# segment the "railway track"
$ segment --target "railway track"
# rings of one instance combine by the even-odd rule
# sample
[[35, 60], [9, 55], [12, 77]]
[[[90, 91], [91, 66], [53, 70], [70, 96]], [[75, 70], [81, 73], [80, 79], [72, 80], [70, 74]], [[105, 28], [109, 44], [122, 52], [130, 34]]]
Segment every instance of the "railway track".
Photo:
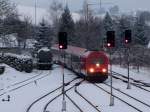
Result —
[[[126, 104], [132, 108], [139, 112], [143, 112], [143, 111], [139, 109], [135, 106], [129, 103], [127, 103], [129, 102], [121, 98], [116, 95], [113, 94], [113, 98], [114, 97], [122, 102]], [[108, 94], [112, 94], [108, 91], [110, 90], [107, 90], [100, 86], [96, 84], [92, 84], [97, 87], [101, 90], [107, 93]]]
[[[150, 90], [146, 89], [146, 88], [143, 88], [143, 86], [145, 87], [145, 85], [143, 84], [141, 85], [142, 82], [139, 81], [132, 78], [129, 79], [131, 80], [130, 83], [131, 84], [136, 87], [142, 89], [143, 90], [150, 93]], [[117, 72], [112, 72], [112, 76], [114, 78], [122, 81], [126, 83], [128, 83], [127, 79], [129, 78], [121, 74], [118, 73]], [[149, 86], [146, 86], [146, 87], [149, 87]], [[133, 81], [131, 82], [131, 81]], [[136, 83], [135, 83], [136, 82]]]
[[[56, 96], [49, 101], [44, 107], [43, 112], [46, 112], [49, 105], [55, 100], [62, 95], [64, 94], [62, 92]], [[76, 83], [67, 89], [65, 91], [65, 95], [66, 93], [66, 92], [72, 89], [76, 86], [84, 81], [84, 79]]]
[[[77, 90], [77, 85], [75, 88], [75, 92], [82, 98], [91, 106], [98, 112], [100, 112], [102, 111], [98, 109], [97, 106], [96, 106], [90, 101], [85, 97]], [[78, 84], [78, 86], [79, 86], [79, 85]]]
[[84, 112], [75, 102], [71, 97], [66, 94], [65, 95], [75, 106], [80, 112]]
[[[133, 81], [133, 83], [139, 84], [139, 85], [147, 87], [150, 87], [150, 83], [146, 83], [139, 80], [134, 79], [130, 77], [129, 79], [132, 81]], [[118, 76], [120, 76], [125, 79], [128, 79], [128, 77], [123, 75], [124, 74], [122, 74], [112, 71], [113, 75]]]
[[0, 92], [2, 92], [0, 95], [1, 96], [2, 96], [8, 93], [16, 90], [28, 85], [35, 82], [36, 81], [37, 81], [46, 77], [49, 76], [50, 72], [49, 70], [48, 73], [44, 73], [45, 74], [47, 75], [43, 75], [43, 73], [42, 71], [40, 74], [39, 74], [27, 79], [23, 81], [18, 82], [6, 87], [6, 89], [1, 89]]
[[[45, 98], [56, 92], [62, 88], [62, 86], [59, 86], [59, 87], [44, 95], [36, 100], [27, 108], [26, 112], [31, 112], [31, 110], [35, 104], [39, 102]], [[57, 98], [62, 95], [62, 91], [61, 93], [57, 95], [53, 98], [52, 97], [52, 101], [51, 99], [48, 103], [47, 102], [43, 110], [43, 112], [46, 112], [47, 107], [51, 102]], [[72, 80], [66, 83], [65, 82], [65, 86], [71, 85], [70, 84], [78, 79], [78, 77], [77, 77]], [[73, 88], [75, 84], [73, 86], [66, 90], [67, 91], [68, 91]]]
[[[145, 106], [149, 107], [150, 109], [150, 105], [146, 103], [145, 102], [138, 99], [120, 90], [114, 87], [111, 87], [116, 91], [117, 91], [122, 94], [129, 97], [130, 98], [144, 105]], [[103, 84], [109, 87], [111, 86], [105, 83]]]

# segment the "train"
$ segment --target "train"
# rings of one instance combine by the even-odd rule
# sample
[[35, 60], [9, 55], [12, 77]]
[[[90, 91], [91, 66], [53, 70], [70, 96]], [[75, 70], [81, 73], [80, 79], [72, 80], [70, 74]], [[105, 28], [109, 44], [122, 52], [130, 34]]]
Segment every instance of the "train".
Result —
[[91, 51], [84, 48], [68, 45], [67, 49], [64, 50], [60, 49], [58, 44], [56, 44], [51, 47], [51, 48], [53, 55], [53, 61], [56, 63], [62, 64], [69, 69], [70, 69], [76, 73], [77, 73], [78, 76], [83, 77], [87, 80], [91, 81], [92, 82], [104, 82], [108, 77], [108, 69], [109, 59], [105, 52], [96, 50], [95, 51], [93, 50]]
[[52, 53], [50, 49], [46, 47], [39, 49], [37, 53], [37, 69], [42, 70], [51, 70], [52, 68], [53, 61], [52, 57]]

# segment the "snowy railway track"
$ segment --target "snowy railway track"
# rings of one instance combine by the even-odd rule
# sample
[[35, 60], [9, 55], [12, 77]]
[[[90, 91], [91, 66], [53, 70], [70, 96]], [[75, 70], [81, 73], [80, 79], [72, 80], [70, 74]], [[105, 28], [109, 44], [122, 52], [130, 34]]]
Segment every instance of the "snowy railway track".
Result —
[[[113, 96], [124, 103], [133, 108], [137, 111], [139, 112], [143, 112], [143, 111], [139, 109], [135, 106], [134, 106], [121, 98], [116, 95], [113, 94]], [[112, 94], [110, 92], [102, 87], [97, 85], [98, 84], [92, 84], [94, 85], [100, 89], [108, 94]]]
[[[58, 92], [58, 90], [60, 90], [62, 88], [62, 86], [60, 86], [57, 88], [37, 99], [37, 100], [34, 101], [27, 109], [26, 112], [31, 112], [31, 110], [36, 103], [40, 102], [42, 100], [50, 95], [55, 93], [55, 92]], [[78, 79], [78, 77], [74, 78], [74, 79], [66, 83], [65, 83], [65, 86], [67, 86]], [[45, 105], [44, 110], [40, 110], [44, 112], [46, 112], [47, 107], [51, 103], [51, 101], [48, 102], [47, 104]], [[56, 95], [56, 98], [53, 97], [52, 101], [55, 100], [57, 98], [57, 96], [59, 97], [60, 96], [62, 95], [62, 91], [61, 94], [58, 94]], [[74, 86], [72, 87], [73, 88]], [[67, 90], [66, 90], [67, 91]], [[59, 95], [59, 96], [58, 96]], [[49, 103], [50, 102], [50, 103]], [[47, 105], [47, 106], [46, 105]]]
[[[121, 93], [122, 94], [123, 94], [131, 98], [132, 99], [133, 99], [142, 104], [150, 108], [150, 105], [132, 96], [114, 87], [112, 87], [113, 89]], [[105, 83], [103, 84], [109, 87], [111, 86]]]
[[[129, 79], [133, 81], [135, 83], [137, 83], [142, 86], [149, 87], [150, 87], [150, 83], [146, 83], [139, 80], [134, 79], [130, 77]], [[122, 74], [112, 71], [113, 75], [117, 76], [121, 76], [123, 78], [128, 79], [128, 77], [123, 75], [124, 74]]]
[[[145, 91], [150, 93], [150, 90], [147, 89], [145, 88], [143, 88], [143, 85], [144, 87], [150, 87], [150, 86], [147, 85], [145, 85], [145, 83], [142, 82], [134, 79], [136, 79], [130, 78], [130, 80], [132, 80], [132, 82], [129, 83], [138, 88], [139, 88]], [[126, 83], [128, 83], [127, 79], [129, 78], [123, 75], [116, 72], [112, 72], [112, 76], [113, 76], [113, 78], [118, 79]], [[142, 84], [142, 85], [141, 85]], [[141, 87], [142, 86], [142, 87]]]
[[[62, 92], [56, 96], [49, 101], [44, 107], [43, 112], [46, 112], [49, 105], [55, 100], [62, 95], [64, 94]], [[65, 95], [66, 93], [66, 92], [72, 89], [78, 85], [79, 84], [83, 82], [84, 80], [84, 79], [76, 83], [67, 89], [65, 91]], [[79, 109], [78, 106], [77, 108]]]
[[1, 96], [2, 96], [8, 93], [9, 92], [11, 92], [21, 88], [35, 82], [36, 81], [44, 78], [48, 76], [49, 76], [50, 71], [47, 72], [49, 73], [44, 73], [45, 74], [47, 75], [43, 75], [43, 73], [43, 72], [39, 73], [39, 74], [27, 79], [23, 81], [18, 82], [6, 87], [6, 91], [5, 89], [1, 89], [0, 92], [2, 92], [0, 95]]
[[[114, 87], [113, 88], [113, 96], [121, 101], [125, 103], [136, 110], [140, 112], [143, 112], [150, 111], [150, 106], [147, 102], [146, 104], [145, 102], [138, 99], [120, 90]], [[106, 84], [102, 84], [101, 86], [97, 84], [94, 84], [95, 86], [104, 91], [108, 93], [109, 95], [110, 93], [109, 91], [110, 85]]]
[[80, 112], [84, 112], [75, 102], [71, 97], [66, 94], [65, 95], [75, 106]]
[[102, 112], [96, 107], [98, 106], [96, 106], [90, 101], [86, 98], [77, 90], [77, 85], [75, 88], [75, 92], [81, 97], [90, 105], [98, 112]]

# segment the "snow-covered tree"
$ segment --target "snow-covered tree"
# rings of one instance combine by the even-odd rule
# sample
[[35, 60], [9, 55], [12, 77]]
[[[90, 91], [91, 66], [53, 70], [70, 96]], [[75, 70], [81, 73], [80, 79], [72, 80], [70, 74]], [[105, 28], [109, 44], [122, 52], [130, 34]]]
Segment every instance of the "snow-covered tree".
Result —
[[50, 6], [48, 11], [50, 20], [52, 20], [49, 22], [52, 22], [53, 32], [53, 41], [56, 42], [57, 41], [57, 37], [56, 39], [58, 33], [59, 27], [59, 23], [60, 15], [62, 14], [63, 8], [62, 4], [59, 2], [57, 1], [59, 0], [53, 0]]
[[47, 22], [43, 19], [41, 23], [40, 21], [39, 28], [39, 30], [38, 30], [36, 39], [37, 43], [35, 45], [36, 50], [38, 50], [43, 47], [48, 47], [49, 49], [51, 45], [51, 41], [52, 39], [50, 37], [50, 32], [51, 34], [50, 29], [50, 27], [49, 27]]
[[127, 16], [121, 16], [123, 17], [119, 18], [116, 31], [116, 46], [120, 46], [123, 45], [124, 41], [124, 40], [123, 37], [124, 39], [124, 34], [125, 30], [132, 29], [131, 24]]
[[114, 26], [113, 21], [111, 17], [108, 12], [107, 12], [103, 21], [103, 24], [105, 35], [107, 31], [114, 30]]
[[148, 28], [146, 24], [145, 25], [145, 21], [143, 17], [141, 16], [139, 16], [139, 18], [138, 16], [134, 26], [134, 37], [133, 35], [134, 39], [133, 39], [135, 44], [140, 44], [145, 46], [148, 45], [148, 41], [147, 28]]
[[73, 41], [77, 41], [74, 39], [74, 31], [75, 27], [74, 29], [75, 25], [74, 27], [74, 21], [73, 20], [69, 9], [68, 6], [66, 6], [63, 13], [62, 14], [60, 20], [59, 31], [67, 32], [68, 34], [68, 42], [69, 44], [73, 44], [75, 42]]
[[0, 18], [3, 18], [10, 14], [15, 12], [16, 10], [15, 9], [15, 5], [11, 4], [12, 3], [8, 0], [0, 0]]

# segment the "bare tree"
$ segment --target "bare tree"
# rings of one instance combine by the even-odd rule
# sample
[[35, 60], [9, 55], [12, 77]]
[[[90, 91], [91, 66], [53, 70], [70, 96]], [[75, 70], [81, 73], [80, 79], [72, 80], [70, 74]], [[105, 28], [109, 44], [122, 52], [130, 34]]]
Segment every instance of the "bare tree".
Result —
[[[59, 27], [59, 20], [62, 13], [62, 11], [63, 7], [61, 3], [60, 4], [57, 0], [53, 0], [53, 1], [49, 8], [49, 12], [48, 10], [49, 14], [50, 20], [52, 20], [52, 24], [54, 32], [54, 37], [58, 36], [57, 35], [57, 34]], [[56, 38], [52, 39], [55, 41], [56, 41]]]
[[16, 6], [13, 4], [8, 0], [0, 0], [0, 18], [3, 18], [10, 14], [15, 12], [16, 10]]

